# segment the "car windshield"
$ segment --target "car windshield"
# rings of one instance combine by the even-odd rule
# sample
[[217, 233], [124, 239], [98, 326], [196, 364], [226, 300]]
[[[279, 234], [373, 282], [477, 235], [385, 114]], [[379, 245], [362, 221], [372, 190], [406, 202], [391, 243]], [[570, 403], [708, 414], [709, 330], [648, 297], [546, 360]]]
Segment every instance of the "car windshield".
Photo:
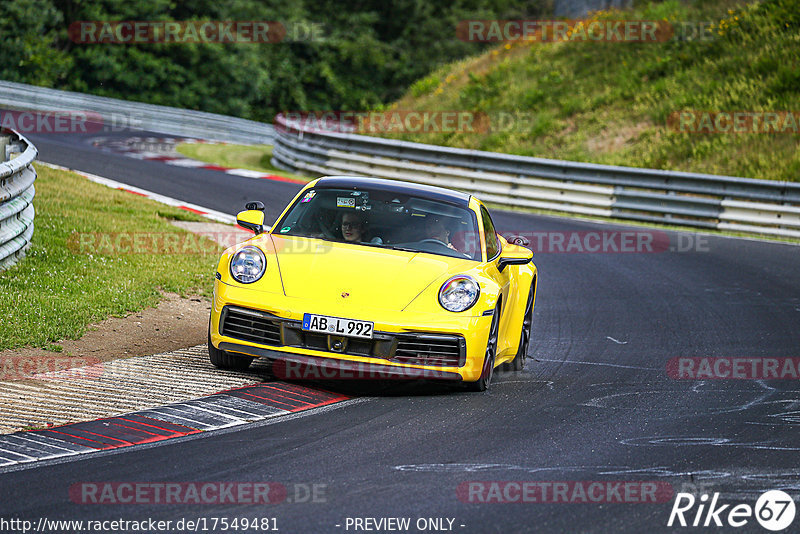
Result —
[[319, 188], [308, 190], [291, 208], [271, 232], [275, 234], [307, 237], [376, 247], [427, 253], [479, 261], [481, 257], [476, 218], [471, 210], [447, 202], [377, 189], [344, 189]]

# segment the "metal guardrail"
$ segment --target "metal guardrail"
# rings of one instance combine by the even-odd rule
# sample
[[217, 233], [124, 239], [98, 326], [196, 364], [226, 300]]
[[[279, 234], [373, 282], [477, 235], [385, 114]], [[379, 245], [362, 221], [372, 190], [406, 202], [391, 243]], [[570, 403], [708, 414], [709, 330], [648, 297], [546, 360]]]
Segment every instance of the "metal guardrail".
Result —
[[319, 175], [336, 174], [384, 177], [458, 189], [475, 194], [483, 200], [513, 207], [531, 208], [573, 214], [733, 231], [750, 234], [800, 238], [800, 183], [783, 182], [714, 175], [573, 162], [453, 148], [345, 133], [306, 129], [298, 130], [296, 122], [288, 123], [280, 114], [276, 119], [276, 133], [272, 163], [285, 170]]
[[5, 159], [7, 153], [22, 152], [8, 161], [0, 162], [0, 270], [6, 269], [23, 257], [30, 244], [34, 229], [34, 208], [32, 203], [35, 193], [34, 182], [37, 176], [32, 164], [39, 152], [27, 139], [13, 131], [3, 130], [0, 134], [0, 145], [5, 146], [0, 155], [0, 159]]
[[131, 128], [173, 135], [228, 142], [251, 144], [256, 143], [273, 144], [274, 128], [270, 124], [210, 113], [142, 103], [57, 90], [13, 82], [0, 81], [0, 108], [28, 111], [51, 112], [91, 112], [102, 117], [104, 125], [111, 129]]

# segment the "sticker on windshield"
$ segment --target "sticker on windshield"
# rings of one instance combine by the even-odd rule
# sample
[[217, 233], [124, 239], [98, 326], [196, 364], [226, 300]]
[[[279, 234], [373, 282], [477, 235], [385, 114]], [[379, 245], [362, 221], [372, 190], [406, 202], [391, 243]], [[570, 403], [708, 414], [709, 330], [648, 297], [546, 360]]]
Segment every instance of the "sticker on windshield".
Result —
[[348, 197], [337, 197], [337, 207], [355, 208], [356, 204], [356, 199]]
[[291, 229], [290, 225], [285, 227], [281, 228], [280, 233], [286, 233], [290, 231]]
[[307, 192], [305, 196], [302, 198], [301, 202], [304, 203], [309, 202], [313, 199], [316, 194], [316, 192], [312, 190], [312, 191]]

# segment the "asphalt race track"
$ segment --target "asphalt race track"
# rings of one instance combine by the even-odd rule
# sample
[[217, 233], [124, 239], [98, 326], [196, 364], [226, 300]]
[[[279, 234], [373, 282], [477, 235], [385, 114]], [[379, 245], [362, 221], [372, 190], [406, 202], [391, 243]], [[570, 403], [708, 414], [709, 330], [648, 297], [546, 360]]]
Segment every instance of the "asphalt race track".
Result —
[[[172, 520], [174, 533], [176, 521], [204, 519], [209, 532], [213, 518], [272, 518], [282, 533], [391, 531], [387, 518], [410, 518], [409, 531], [502, 532], [643, 532], [696, 530], [667, 525], [677, 493], [693, 493], [699, 501], [685, 516], [693, 522], [701, 495], [718, 493], [718, 505], [754, 504], [763, 491], [781, 489], [796, 497], [800, 489], [800, 396], [797, 380], [720, 379], [675, 379], [667, 372], [672, 358], [800, 358], [800, 248], [783, 244], [670, 232], [493, 210], [500, 233], [545, 232], [542, 244], [532, 239], [541, 276], [526, 371], [497, 374], [489, 393], [473, 394], [429, 384], [413, 385], [364, 383], [322, 384], [358, 398], [320, 410], [242, 428], [218, 431], [56, 463], [46, 462], [0, 474], [3, 515], [29, 520]], [[236, 213], [247, 200], [263, 200], [267, 206], [267, 219], [272, 219], [300, 186], [182, 168], [100, 152], [81, 136], [28, 136], [40, 150], [40, 160], [79, 169], [227, 213]], [[75, 494], [75, 483], [137, 483], [269, 482], [284, 486], [286, 495], [274, 504], [86, 504]], [[670, 243], [652, 252], [559, 252], [554, 240], [593, 232], [608, 237], [622, 231], [653, 232]], [[596, 482], [605, 488], [616, 482], [668, 491], [653, 502], [637, 502], [637, 494], [606, 492], [594, 503], [573, 490]], [[559, 482], [568, 482], [568, 497], [535, 503]], [[752, 516], [737, 532], [766, 532]], [[539, 487], [522, 500], [518, 487]], [[507, 482], [541, 483], [514, 486]], [[729, 509], [718, 516], [725, 523]]]

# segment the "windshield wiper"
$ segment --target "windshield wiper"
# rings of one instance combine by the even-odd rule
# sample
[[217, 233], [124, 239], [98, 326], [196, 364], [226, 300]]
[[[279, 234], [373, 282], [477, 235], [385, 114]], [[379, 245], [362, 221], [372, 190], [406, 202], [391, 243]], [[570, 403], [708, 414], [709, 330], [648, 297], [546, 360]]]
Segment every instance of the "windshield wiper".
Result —
[[371, 246], [387, 249], [401, 251], [417, 253], [421, 252], [419, 250], [391, 245], [374, 243], [362, 243]]

